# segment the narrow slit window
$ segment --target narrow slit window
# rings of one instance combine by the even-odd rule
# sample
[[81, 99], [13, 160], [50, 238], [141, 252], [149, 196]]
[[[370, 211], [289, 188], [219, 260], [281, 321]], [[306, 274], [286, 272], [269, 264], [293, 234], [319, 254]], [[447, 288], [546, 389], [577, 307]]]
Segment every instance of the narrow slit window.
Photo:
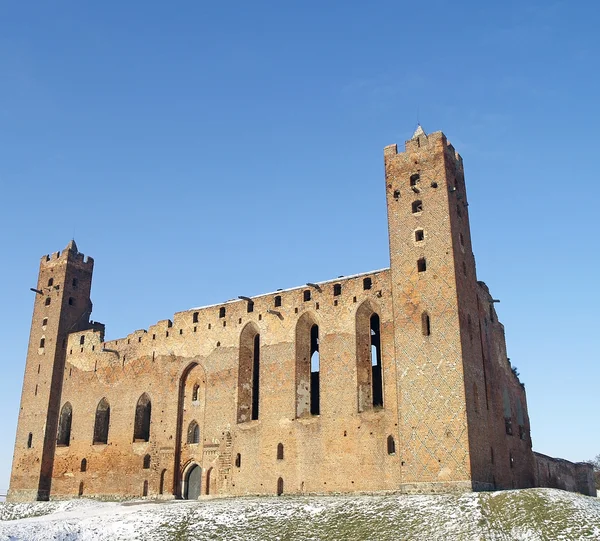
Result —
[[424, 230], [420, 229], [415, 231], [415, 241], [419, 242], [424, 240]]
[[39, 346], [40, 348], [44, 348], [45, 346], [45, 338], [41, 338]]
[[374, 408], [382, 408], [384, 403], [383, 398], [382, 363], [381, 349], [380, 320], [378, 314], [374, 313], [370, 319], [371, 352], [372, 380], [372, 404]]
[[284, 447], [282, 443], [279, 443], [277, 447], [277, 460], [283, 460], [284, 456]]
[[146, 454], [143, 459], [143, 469], [150, 469], [151, 463], [151, 456], [148, 454]]
[[254, 338], [253, 357], [252, 382], [252, 410], [251, 419], [256, 421], [259, 417], [259, 403], [260, 381], [260, 335], [256, 334]]
[[83, 458], [80, 465], [80, 471], [82, 472], [86, 472], [87, 470], [87, 459], [85, 458]]
[[242, 467], [241, 466], [241, 454], [239, 453], [237, 453], [235, 461], [235, 466], [238, 468]]
[[85, 336], [82, 335], [80, 338], [80, 345], [84, 345], [85, 341]]
[[320, 415], [320, 365], [319, 342], [319, 326], [315, 324], [311, 326], [310, 335], [310, 363], [311, 367], [310, 382], [310, 411], [311, 415]]
[[68, 303], [70, 306], [74, 306], [75, 304], [75, 299], [73, 297], [69, 297], [68, 302]]
[[193, 323], [198, 323], [198, 320], [199, 312], [194, 312], [193, 315]]
[[27, 448], [30, 449], [32, 446], [33, 433], [32, 435], [31, 431], [28, 436], [27, 444]]
[[341, 295], [342, 289], [342, 288], [341, 284], [335, 284], [333, 288], [333, 294], [334, 296], [338, 296]]
[[423, 336], [430, 336], [431, 332], [430, 316], [427, 312], [423, 312], [422, 315], [422, 332]]
[[198, 401], [199, 393], [199, 385], [197, 382], [193, 387], [192, 397], [192, 401]]
[[412, 203], [412, 213], [417, 213], [422, 212], [423, 208], [423, 204], [421, 200], [417, 200]]
[[48, 281], [48, 285], [47, 283], [48, 287], [49, 287], [53, 286], [53, 282], [54, 282], [53, 278], [50, 278]]
[[417, 266], [418, 272], [425, 272], [427, 268], [426, 263], [426, 259], [424, 258], [420, 258], [417, 262]]
[[277, 495], [279, 496], [283, 494], [284, 488], [284, 483], [282, 478], [280, 477], [277, 482]]

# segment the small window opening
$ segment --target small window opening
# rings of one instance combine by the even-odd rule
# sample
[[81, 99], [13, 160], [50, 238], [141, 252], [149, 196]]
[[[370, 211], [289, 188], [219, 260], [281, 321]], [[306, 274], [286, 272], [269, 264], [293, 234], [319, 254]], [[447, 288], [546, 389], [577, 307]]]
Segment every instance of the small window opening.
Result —
[[417, 200], [412, 203], [412, 213], [417, 213], [422, 212], [423, 209], [423, 205], [421, 200]]
[[303, 298], [304, 302], [310, 301], [311, 299], [311, 291], [309, 290], [304, 290], [303, 294]]
[[258, 420], [259, 416], [259, 405], [260, 383], [260, 335], [256, 334], [254, 338], [253, 351], [252, 389], [252, 405], [251, 420]]
[[50, 278], [48, 281], [48, 285], [47, 283], [48, 287], [54, 286], [53, 285], [54, 281], [53, 278]]
[[424, 230], [416, 230], [415, 233], [415, 239], [418, 243], [419, 242], [424, 240]]
[[277, 460], [283, 460], [284, 456], [284, 447], [282, 443], [279, 443], [277, 447]]
[[333, 294], [334, 296], [338, 296], [341, 295], [342, 289], [342, 288], [341, 284], [335, 284], [333, 288]]
[[48, 322], [48, 318], [44, 318], [42, 322], [42, 326], [46, 326]]
[[30, 432], [28, 436], [27, 443], [27, 447], [29, 450], [32, 446], [32, 442], [33, 434]]
[[199, 385], [197, 382], [193, 387], [192, 397], [192, 401], [198, 401], [199, 391]]
[[49, 306], [51, 303], [51, 298], [49, 297], [47, 297], [45, 301], [45, 306]]
[[40, 348], [44, 348], [45, 346], [45, 338], [41, 338], [39, 346]]
[[34, 394], [34, 396], [37, 396], [38, 392], [38, 386], [36, 383]]
[[84, 493], [84, 484], [82, 480], [79, 485], [78, 496], [80, 496], [81, 497]]
[[241, 466], [241, 454], [239, 453], [237, 453], [235, 461], [235, 466], [238, 468], [242, 467]]
[[77, 278], [73, 278], [72, 283], [72, 287], [77, 288], [78, 286], [78, 280]]
[[369, 277], [363, 279], [363, 289], [366, 290], [370, 290], [372, 287], [372, 279]]
[[387, 439], [387, 451], [388, 455], [395, 455], [396, 450], [395, 447], [395, 443], [394, 439], [392, 435], [389, 435]]
[[252, 313], [254, 310], [254, 302], [252, 301], [248, 301], [247, 306], [247, 313]]
[[142, 496], [144, 497], [148, 496], [148, 480], [145, 480], [143, 484], [143, 489]]
[[423, 336], [430, 336], [431, 334], [430, 316], [427, 312], [423, 312], [422, 315], [422, 332]]
[[198, 323], [198, 318], [199, 314], [198, 312], [194, 312], [193, 315], [193, 323]]
[[86, 472], [87, 470], [87, 459], [85, 458], [83, 458], [81, 462], [80, 469], [81, 472]]
[[75, 299], [73, 297], [69, 297], [68, 303], [70, 306], [74, 306], [75, 304]]
[[397, 200], [400, 198], [400, 190], [396, 190], [398, 189], [394, 190], [393, 195], [394, 199]]
[[424, 258], [420, 258], [417, 262], [417, 266], [418, 272], [425, 272], [427, 267], [426, 266], [426, 259]]
[[99, 403], [96, 410], [93, 439], [93, 444], [108, 444], [108, 439], [110, 420], [110, 406], [105, 397]]
[[282, 301], [281, 296], [277, 295], [274, 299], [274, 306], [277, 307], [281, 307], [281, 303]]
[[226, 314], [226, 310], [225, 307], [221, 307], [219, 310], [219, 318], [224, 318]]
[[415, 173], [410, 176], [410, 186], [412, 187], [417, 185], [420, 181], [420, 175], [419, 173]]
[[80, 338], [80, 345], [84, 345], [85, 341], [85, 336], [82, 335]]
[[143, 459], [143, 469], [150, 469], [151, 461], [151, 456], [148, 454], [146, 454]]
[[284, 483], [282, 478], [280, 477], [277, 482], [277, 495], [279, 496], [283, 494], [284, 488]]

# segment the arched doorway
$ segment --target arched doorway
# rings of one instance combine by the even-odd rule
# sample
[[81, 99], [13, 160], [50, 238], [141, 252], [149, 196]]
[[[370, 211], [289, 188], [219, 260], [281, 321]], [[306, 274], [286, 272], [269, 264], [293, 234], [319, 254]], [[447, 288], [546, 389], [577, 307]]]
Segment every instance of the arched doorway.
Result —
[[197, 464], [193, 464], [187, 472], [185, 477], [184, 498], [188, 500], [197, 500], [201, 493], [201, 482], [202, 470]]

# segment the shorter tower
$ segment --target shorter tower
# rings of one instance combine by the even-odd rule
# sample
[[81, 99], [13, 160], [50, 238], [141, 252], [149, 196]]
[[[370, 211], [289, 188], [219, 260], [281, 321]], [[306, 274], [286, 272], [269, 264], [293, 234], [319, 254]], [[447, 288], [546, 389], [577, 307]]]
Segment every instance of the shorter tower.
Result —
[[93, 259], [78, 252], [76, 244], [73, 239], [63, 251], [42, 257], [39, 270], [25, 371], [9, 492], [9, 498], [13, 501], [48, 500], [50, 492], [58, 423], [61, 405], [61, 395], [68, 333], [89, 329], [92, 306], [90, 294], [93, 269]]

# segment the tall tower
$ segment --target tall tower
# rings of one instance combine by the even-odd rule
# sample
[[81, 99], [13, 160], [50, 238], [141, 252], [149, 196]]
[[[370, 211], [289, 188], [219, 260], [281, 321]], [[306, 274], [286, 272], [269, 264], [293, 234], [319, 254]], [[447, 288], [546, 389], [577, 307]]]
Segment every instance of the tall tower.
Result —
[[92, 308], [90, 295], [93, 267], [93, 259], [78, 252], [75, 242], [71, 241], [63, 251], [42, 257], [38, 276], [19, 416], [8, 499], [12, 501], [48, 500], [50, 494], [58, 421], [61, 405], [61, 396], [68, 334], [89, 328], [89, 318]]
[[476, 302], [476, 280], [474, 259], [471, 248], [462, 160], [441, 131], [427, 135], [420, 126], [400, 154], [394, 144], [384, 149], [393, 307], [395, 324], [394, 339], [398, 373], [400, 436], [402, 444], [402, 483], [406, 490], [424, 491], [473, 488], [473, 476], [468, 421], [470, 397], [466, 391], [470, 368], [469, 352], [464, 349], [466, 313], [477, 308], [470, 305]]

